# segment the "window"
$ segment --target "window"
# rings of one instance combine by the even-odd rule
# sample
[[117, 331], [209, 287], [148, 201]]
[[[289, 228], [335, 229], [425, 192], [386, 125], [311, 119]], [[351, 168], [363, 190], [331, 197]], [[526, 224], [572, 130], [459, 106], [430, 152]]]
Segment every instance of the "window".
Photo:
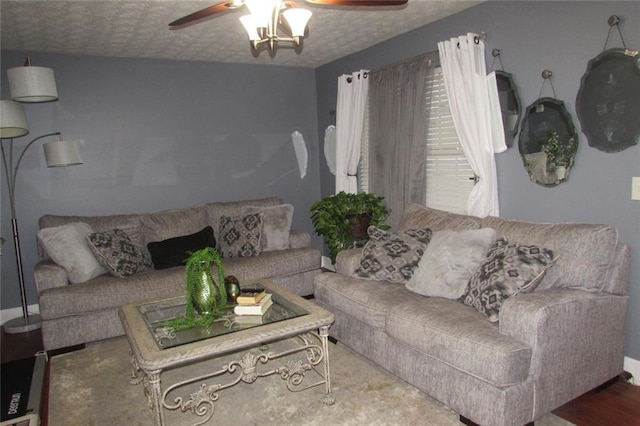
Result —
[[[426, 139], [426, 206], [433, 208], [461, 214], [465, 213], [467, 200], [474, 184], [474, 174], [465, 157], [455, 130], [450, 110], [441, 68], [437, 67], [433, 74], [429, 75], [425, 87], [425, 99], [429, 113], [428, 120], [428, 131]], [[367, 104], [365, 115], [362, 143], [361, 161], [359, 167], [360, 190], [368, 193], [369, 137], [369, 117]]]
[[428, 76], [426, 86], [428, 109], [429, 109], [426, 157], [426, 206], [455, 213], [465, 214], [466, 204], [474, 184], [474, 174], [463, 153], [460, 142], [456, 134], [445, 89], [442, 69], [438, 66], [432, 75]]

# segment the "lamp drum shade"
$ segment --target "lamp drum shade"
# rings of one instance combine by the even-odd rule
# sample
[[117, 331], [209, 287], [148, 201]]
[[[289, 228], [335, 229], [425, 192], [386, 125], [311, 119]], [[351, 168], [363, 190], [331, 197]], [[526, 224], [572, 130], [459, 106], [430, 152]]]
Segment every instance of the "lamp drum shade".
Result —
[[23, 106], [17, 102], [2, 100], [0, 103], [0, 138], [13, 138], [22, 136], [28, 133], [28, 128]]
[[66, 141], [62, 140], [60, 141], [53, 141], [44, 143], [43, 145], [46, 162], [48, 167], [64, 167], [74, 165], [83, 164], [82, 158], [81, 158], [77, 141]]
[[11, 95], [12, 99], [19, 102], [32, 103], [54, 101], [58, 99], [58, 93], [53, 70], [49, 68], [33, 66], [23, 66], [6, 70], [9, 82]]

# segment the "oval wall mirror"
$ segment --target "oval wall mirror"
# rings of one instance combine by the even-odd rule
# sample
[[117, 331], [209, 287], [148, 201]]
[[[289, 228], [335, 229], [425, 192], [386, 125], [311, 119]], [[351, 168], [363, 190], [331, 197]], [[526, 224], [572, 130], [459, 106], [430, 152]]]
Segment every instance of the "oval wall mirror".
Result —
[[611, 153], [621, 151], [638, 143], [640, 139], [640, 127], [638, 123], [640, 115], [640, 56], [638, 52], [620, 48], [613, 48], [605, 51], [596, 57], [589, 61], [586, 72], [582, 78], [576, 101], [576, 109], [582, 130], [585, 134], [589, 145], [602, 151]]
[[512, 146], [513, 141], [518, 131], [518, 126], [520, 119], [521, 110], [517, 87], [514, 82], [511, 74], [503, 71], [495, 71], [497, 87], [502, 116], [503, 126], [505, 138], [505, 142], [508, 147]]
[[537, 100], [527, 108], [523, 117], [519, 139], [519, 150], [525, 167], [532, 181], [542, 186], [550, 187], [555, 186], [567, 180], [574, 161], [578, 146], [578, 134], [571, 117], [563, 102], [557, 99], [546, 97]]

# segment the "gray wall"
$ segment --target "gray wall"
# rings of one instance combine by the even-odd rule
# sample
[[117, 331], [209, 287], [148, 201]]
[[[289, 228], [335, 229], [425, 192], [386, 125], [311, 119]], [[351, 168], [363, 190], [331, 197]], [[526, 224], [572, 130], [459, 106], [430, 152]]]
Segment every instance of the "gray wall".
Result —
[[[35, 240], [38, 218], [45, 213], [90, 215], [152, 211], [185, 207], [212, 201], [223, 201], [277, 195], [295, 206], [294, 228], [312, 231], [309, 213], [310, 205], [320, 197], [317, 158], [315, 74], [312, 69], [157, 60], [122, 59], [29, 53], [34, 64], [54, 68], [61, 100], [52, 103], [24, 105], [31, 134], [16, 140], [16, 145], [23, 148], [32, 138], [54, 131], [62, 131], [65, 138], [82, 140], [83, 165], [57, 169], [47, 169], [41, 147], [32, 146], [21, 164], [17, 184], [17, 204], [29, 304], [38, 303], [31, 273], [37, 259]], [[2, 256], [1, 305], [3, 309], [20, 305], [11, 235], [8, 196], [2, 186], [2, 235], [7, 239]], [[311, 158], [307, 176], [301, 180], [290, 135], [295, 130], [303, 132]], [[2, 56], [2, 99], [9, 99], [5, 69], [22, 65], [26, 52], [3, 51]]]
[[[437, 42], [469, 32], [487, 32], [487, 63], [491, 64], [491, 48], [501, 48], [505, 70], [513, 74], [524, 106], [529, 105], [537, 99], [542, 83], [541, 73], [545, 68], [553, 71], [553, 81], [557, 94], [574, 118], [575, 125], [580, 128], [575, 109], [575, 99], [588, 61], [602, 51], [609, 28], [607, 18], [615, 13], [623, 19], [622, 30], [629, 48], [640, 49], [640, 9], [637, 2], [602, 1], [598, 2], [513, 2], [501, 1], [485, 3], [317, 69], [316, 74], [320, 152], [324, 128], [330, 123], [329, 110], [335, 107], [338, 75], [360, 69], [373, 69], [429, 51], [437, 50]], [[531, 182], [523, 167], [516, 144], [504, 153], [497, 155], [500, 203], [502, 217], [536, 221], [573, 221], [611, 224], [619, 228], [621, 241], [633, 246], [630, 297], [626, 339], [626, 355], [640, 360], [640, 229], [640, 201], [631, 201], [631, 176], [640, 176], [640, 146], [636, 145], [619, 153], [604, 153], [588, 146], [585, 136], [581, 134], [579, 151], [569, 181], [553, 188], [544, 188]], [[325, 160], [320, 158], [322, 193], [324, 197], [334, 192], [334, 181], [327, 168]], [[609, 47], [621, 47], [620, 37], [614, 29]], [[547, 83], [543, 96], [554, 96]]]

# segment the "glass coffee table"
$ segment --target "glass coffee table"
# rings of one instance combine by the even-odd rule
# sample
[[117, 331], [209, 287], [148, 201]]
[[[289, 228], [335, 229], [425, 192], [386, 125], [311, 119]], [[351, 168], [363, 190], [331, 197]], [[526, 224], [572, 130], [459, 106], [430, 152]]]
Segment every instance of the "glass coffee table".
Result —
[[[260, 280], [260, 284], [271, 294], [274, 303], [262, 317], [236, 316], [231, 310], [208, 326], [177, 330], [166, 323], [184, 316], [186, 307], [185, 297], [180, 297], [129, 304], [122, 307], [119, 313], [131, 350], [132, 384], [143, 384], [156, 425], [165, 425], [165, 410], [189, 411], [202, 418], [197, 424], [206, 423], [214, 415], [214, 403], [219, 397], [218, 392], [240, 383], [254, 383], [259, 378], [277, 374], [285, 381], [289, 391], [300, 391], [324, 384], [325, 390], [322, 401], [329, 406], [335, 402], [331, 389], [328, 344], [328, 329], [334, 321], [333, 314], [267, 280]], [[163, 386], [161, 376], [163, 371], [187, 366], [210, 359], [213, 366], [208, 373]], [[171, 392], [173, 396], [180, 387], [200, 383], [200, 391], [188, 393], [185, 398], [166, 398]], [[278, 365], [278, 360], [298, 354], [302, 360]], [[226, 384], [207, 385], [207, 380], [214, 378], [219, 381], [224, 376], [229, 378]], [[313, 371], [318, 380], [309, 383], [304, 382], [305, 374]], [[224, 365], [215, 365], [215, 360], [225, 356]], [[269, 370], [274, 363], [277, 367]]]

